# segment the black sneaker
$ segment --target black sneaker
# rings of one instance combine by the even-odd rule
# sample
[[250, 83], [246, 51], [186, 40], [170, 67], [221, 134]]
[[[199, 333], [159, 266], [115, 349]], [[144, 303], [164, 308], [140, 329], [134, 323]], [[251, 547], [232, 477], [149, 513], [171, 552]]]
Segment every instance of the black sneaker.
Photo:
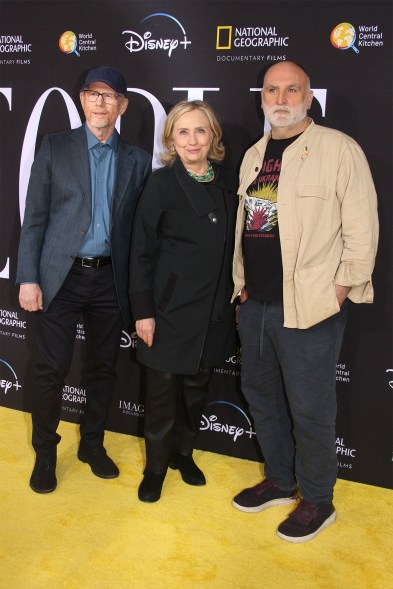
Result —
[[270, 507], [290, 504], [295, 502], [295, 488], [291, 491], [282, 491], [273, 481], [266, 479], [252, 488], [247, 488], [237, 495], [235, 497], [232, 502], [232, 505], [236, 508], [244, 512], [249, 512], [253, 513], [257, 512], [261, 512]]
[[119, 477], [119, 470], [117, 466], [107, 454], [105, 449], [102, 445], [97, 447], [91, 448], [84, 447], [79, 449], [78, 454], [78, 459], [83, 462], [89, 464], [93, 473], [94, 474], [99, 477], [109, 479]]
[[41, 456], [37, 455], [34, 468], [30, 480], [30, 488], [37, 493], [46, 494], [44, 493], [49, 493], [55, 490], [57, 485], [57, 481], [55, 472], [56, 466], [56, 454], [49, 456]]
[[281, 538], [290, 542], [299, 543], [309, 541], [319, 534], [323, 530], [332, 524], [336, 519], [336, 512], [332, 503], [312, 503], [305, 500], [301, 499], [297, 507], [284, 522], [281, 523], [277, 531], [277, 535]]

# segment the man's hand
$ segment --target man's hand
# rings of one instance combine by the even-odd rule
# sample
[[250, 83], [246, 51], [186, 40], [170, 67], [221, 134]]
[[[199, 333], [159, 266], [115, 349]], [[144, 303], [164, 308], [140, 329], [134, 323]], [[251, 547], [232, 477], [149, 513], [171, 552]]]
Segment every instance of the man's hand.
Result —
[[347, 297], [347, 296], [351, 289], [351, 287], [342, 286], [337, 284], [335, 286], [336, 291], [336, 295], [340, 308], [344, 302]]
[[150, 347], [152, 346], [154, 337], [155, 327], [155, 318], [147, 318], [145, 319], [137, 320], [135, 324], [136, 330], [137, 335]]
[[235, 310], [236, 324], [238, 324], [238, 317], [239, 313], [240, 305], [241, 304], [245, 302], [248, 298], [248, 294], [246, 289], [247, 288], [243, 287], [239, 295], [239, 302], [241, 303], [236, 305]]
[[42, 292], [38, 284], [20, 284], [19, 300], [21, 307], [25, 310], [30, 312], [34, 312], [43, 309]]
[[243, 287], [240, 293], [239, 298], [241, 304], [245, 302], [248, 298], [248, 293], [246, 288], [244, 287]]

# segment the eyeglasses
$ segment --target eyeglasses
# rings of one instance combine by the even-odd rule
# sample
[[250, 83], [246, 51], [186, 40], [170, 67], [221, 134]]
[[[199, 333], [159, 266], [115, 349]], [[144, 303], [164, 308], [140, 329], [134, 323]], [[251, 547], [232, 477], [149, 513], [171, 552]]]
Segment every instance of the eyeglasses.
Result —
[[105, 92], [101, 92], [90, 90], [83, 90], [84, 94], [85, 92], [86, 97], [89, 102], [96, 102], [100, 96], [101, 96], [105, 104], [110, 105], [114, 105], [117, 99], [117, 98], [122, 96], [121, 94]]

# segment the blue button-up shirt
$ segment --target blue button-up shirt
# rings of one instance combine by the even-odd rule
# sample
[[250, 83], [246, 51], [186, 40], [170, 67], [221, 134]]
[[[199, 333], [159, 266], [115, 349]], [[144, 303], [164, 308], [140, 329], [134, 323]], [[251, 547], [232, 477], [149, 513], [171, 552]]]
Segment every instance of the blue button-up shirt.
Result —
[[111, 205], [115, 176], [118, 142], [118, 138], [115, 132], [106, 143], [101, 143], [88, 128], [85, 124], [88, 145], [92, 200], [92, 221], [88, 231], [83, 245], [78, 254], [79, 257], [87, 257], [110, 256], [110, 215]]

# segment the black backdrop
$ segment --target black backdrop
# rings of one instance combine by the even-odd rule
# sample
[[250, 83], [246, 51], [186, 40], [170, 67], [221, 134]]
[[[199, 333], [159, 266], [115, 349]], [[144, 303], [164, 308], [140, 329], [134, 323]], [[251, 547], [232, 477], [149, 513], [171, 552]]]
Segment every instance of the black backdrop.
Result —
[[[338, 415], [336, 444], [341, 478], [392, 488], [392, 409], [393, 375], [392, 344], [392, 173], [391, 2], [304, 1], [294, 2], [225, 0], [163, 1], [138, 0], [116, 1], [1, 1], [0, 42], [0, 218], [0, 405], [29, 412], [30, 405], [30, 366], [34, 335], [28, 315], [19, 309], [15, 279], [18, 241], [31, 162], [44, 134], [77, 126], [82, 115], [77, 92], [85, 70], [98, 65], [111, 65], [122, 70], [128, 80], [130, 107], [121, 122], [121, 132], [127, 138], [155, 155], [157, 167], [161, 125], [168, 109], [182, 98], [206, 98], [219, 113], [227, 149], [227, 164], [237, 168], [245, 149], [263, 134], [264, 123], [260, 105], [261, 70], [268, 64], [287, 59], [298, 61], [309, 70], [315, 95], [311, 115], [318, 123], [340, 129], [357, 139], [367, 155], [378, 192], [381, 227], [381, 238], [374, 278], [376, 297], [374, 305], [353, 306], [337, 370]], [[215, 370], [209, 402], [203, 414], [198, 448], [255, 460], [260, 459], [248, 410], [239, 390], [241, 351]], [[143, 428], [143, 376], [135, 360], [136, 334], [124, 332], [119, 367], [119, 378], [108, 427], [113, 431], [141, 435]], [[83, 361], [83, 324], [78, 327], [74, 361], [63, 392], [63, 419], [77, 422], [84, 407], [85, 394], [79, 372]]]

